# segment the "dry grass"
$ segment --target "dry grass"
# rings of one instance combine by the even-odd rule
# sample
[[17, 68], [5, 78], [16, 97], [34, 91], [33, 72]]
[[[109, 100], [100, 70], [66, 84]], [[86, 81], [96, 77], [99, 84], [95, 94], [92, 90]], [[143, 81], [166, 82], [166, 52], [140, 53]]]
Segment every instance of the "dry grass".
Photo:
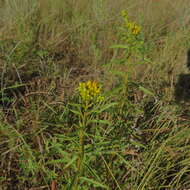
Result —
[[[188, 84], [189, 74], [186, 66], [190, 41], [189, 35], [190, 11], [189, 0], [125, 0], [92, 0], [27, 0], [0, 0], [0, 81], [1, 85], [0, 104], [0, 189], [4, 190], [13, 189], [28, 189], [41, 188], [53, 190], [60, 189], [73, 190], [75, 179], [79, 185], [77, 189], [102, 189], [143, 190], [151, 189], [160, 190], [181, 190], [185, 188], [190, 188], [189, 177], [190, 164], [189, 159], [189, 88]], [[80, 146], [78, 142], [78, 127], [80, 120], [76, 108], [83, 112], [78, 105], [76, 88], [79, 82], [90, 80], [98, 80], [102, 84], [108, 105], [115, 101], [117, 106], [104, 109], [96, 110], [88, 121], [91, 125], [85, 132], [85, 140], [84, 144], [85, 152], [85, 168], [82, 177], [78, 176], [77, 169], [78, 150]], [[142, 34], [145, 44], [144, 54], [140, 57], [132, 56], [130, 60], [134, 65], [129, 70], [128, 59], [124, 60], [124, 64], [117, 64], [125, 54], [122, 49], [117, 50], [109, 47], [123, 42], [118, 36], [119, 28], [122, 24], [121, 10], [128, 10], [129, 19], [142, 26]], [[183, 104], [176, 102], [175, 94], [182, 94], [187, 92], [186, 99], [182, 96], [181, 100]], [[124, 75], [128, 75], [131, 71], [130, 81], [125, 81]], [[185, 79], [185, 85], [179, 86]]]

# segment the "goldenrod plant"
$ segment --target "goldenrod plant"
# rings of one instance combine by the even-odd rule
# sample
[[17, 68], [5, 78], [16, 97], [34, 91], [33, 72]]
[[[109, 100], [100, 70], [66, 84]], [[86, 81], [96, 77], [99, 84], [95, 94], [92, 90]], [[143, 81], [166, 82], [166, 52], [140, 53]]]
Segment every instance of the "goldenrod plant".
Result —
[[115, 105], [115, 103], [106, 103], [106, 100], [102, 94], [102, 89], [99, 83], [95, 81], [89, 80], [87, 82], [83, 82], [79, 83], [79, 87], [76, 89], [78, 102], [77, 104], [70, 104], [75, 108], [70, 110], [73, 112], [77, 117], [78, 115], [78, 123], [76, 126], [79, 141], [78, 145], [79, 147], [77, 165], [77, 172], [73, 180], [72, 187], [73, 190], [81, 189], [80, 188], [80, 178], [85, 176], [83, 176], [83, 174], [85, 158], [85, 141], [87, 137], [89, 132], [89, 128], [93, 127], [93, 123], [105, 122], [106, 123], [107, 122], [100, 119], [99, 120], [99, 116], [102, 112]]
[[137, 24], [129, 19], [128, 13], [126, 10], [122, 10], [121, 12], [121, 16], [123, 20], [123, 22], [119, 28], [118, 29], [118, 37], [121, 44], [117, 44], [114, 46], [112, 47], [116, 48], [120, 48], [124, 49], [125, 53], [125, 61], [127, 62], [130, 57], [132, 56], [136, 56], [138, 52], [139, 53], [140, 53], [144, 47], [144, 41], [142, 37], [142, 27]]
[[[115, 76], [116, 80], [121, 81], [123, 81], [118, 83], [121, 85], [117, 85], [117, 89], [127, 97], [128, 93], [128, 87], [131, 81], [131, 77], [133, 76], [135, 67], [137, 64], [145, 62], [144, 61], [144, 54], [145, 44], [142, 33], [142, 27], [129, 19], [128, 11], [124, 10], [123, 9], [120, 13], [120, 17], [122, 18], [122, 21], [120, 25], [117, 29], [118, 34], [117, 32], [118, 42], [110, 47], [114, 49], [114, 55], [111, 61], [107, 64], [109, 69], [108, 70]], [[120, 69], [118, 65], [122, 65]]]

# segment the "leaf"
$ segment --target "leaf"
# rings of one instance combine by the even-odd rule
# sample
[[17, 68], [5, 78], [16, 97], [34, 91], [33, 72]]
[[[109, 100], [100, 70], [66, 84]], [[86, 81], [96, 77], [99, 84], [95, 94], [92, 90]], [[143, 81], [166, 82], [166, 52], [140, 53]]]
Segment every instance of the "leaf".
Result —
[[149, 95], [154, 96], [153, 92], [152, 92], [145, 88], [141, 86], [139, 86], [139, 90], [143, 91], [145, 94]]
[[70, 111], [77, 115], [81, 115], [82, 114], [78, 111], [70, 109]]
[[109, 187], [103, 184], [92, 179], [91, 179], [84, 177], [80, 177], [81, 181], [84, 181], [94, 185], [96, 187], [100, 187], [105, 189], [109, 189]]
[[123, 163], [125, 163], [127, 167], [128, 167], [134, 171], [138, 173], [139, 173], [140, 176], [140, 174], [137, 168], [134, 167], [133, 164], [129, 163], [131, 162], [126, 160], [128, 159], [124, 159], [126, 158], [122, 156], [121, 155], [120, 153], [116, 153], [117, 156], [121, 159]]
[[19, 87], [26, 86], [26, 84], [17, 84], [4, 88], [1, 89], [0, 92], [1, 93], [8, 89], [14, 89]]
[[52, 160], [47, 162], [46, 164], [53, 164], [51, 165], [62, 163], [66, 163], [68, 161], [65, 159], [55, 159], [57, 160]]
[[112, 69], [108, 71], [112, 72], [111, 73], [117, 76], [125, 76], [126, 74], [126, 72], [115, 70], [117, 69]]
[[146, 146], [136, 141], [131, 140], [131, 144], [136, 145], [134, 146], [145, 148], [146, 150]]
[[77, 159], [79, 157], [75, 156], [74, 158], [70, 160], [70, 163], [69, 161], [63, 169], [64, 170], [74, 163]]
[[100, 109], [95, 111], [96, 113], [100, 113], [113, 106], [117, 105], [117, 103], [112, 103], [108, 104], [104, 106]]
[[53, 113], [57, 114], [57, 112], [49, 105], [44, 101], [42, 101], [46, 107], [50, 109]]
[[97, 120], [93, 119], [95, 120], [89, 120], [87, 124], [94, 123], [104, 124], [111, 125], [111, 123], [109, 121], [105, 120]]
[[116, 44], [118, 45], [113, 45], [109, 47], [111, 48], [115, 48], [128, 49], [130, 47], [128, 45]]

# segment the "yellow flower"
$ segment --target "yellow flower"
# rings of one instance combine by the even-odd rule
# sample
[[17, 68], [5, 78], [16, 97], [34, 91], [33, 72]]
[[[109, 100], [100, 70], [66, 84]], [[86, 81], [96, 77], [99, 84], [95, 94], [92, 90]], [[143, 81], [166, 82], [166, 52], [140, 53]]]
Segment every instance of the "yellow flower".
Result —
[[138, 35], [140, 33], [141, 29], [141, 27], [136, 24], [137, 23], [131, 22], [129, 21], [128, 16], [128, 12], [126, 10], [122, 10], [121, 13], [122, 18], [123, 16], [124, 22], [124, 27], [128, 28], [129, 32], [134, 35]]
[[129, 22], [128, 24], [127, 22], [127, 26], [129, 30], [130, 30], [133, 35], [138, 35], [140, 33], [141, 29], [142, 28], [133, 22]]
[[102, 101], [104, 98], [100, 95], [101, 91], [101, 87], [99, 86], [97, 82], [93, 81], [92, 81], [88, 80], [90, 81], [84, 82], [79, 83], [79, 87], [78, 88], [79, 94], [83, 102], [84, 103], [86, 104], [98, 102]]

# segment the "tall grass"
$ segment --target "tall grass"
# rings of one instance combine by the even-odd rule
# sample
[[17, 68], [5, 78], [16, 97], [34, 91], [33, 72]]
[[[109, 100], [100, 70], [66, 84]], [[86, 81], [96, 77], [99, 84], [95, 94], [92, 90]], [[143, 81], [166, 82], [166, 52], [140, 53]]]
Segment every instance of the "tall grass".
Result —
[[[145, 190], [149, 189], [162, 190], [180, 190], [190, 188], [189, 179], [190, 164], [189, 155], [189, 103], [185, 101], [181, 103], [177, 102], [174, 95], [176, 90], [178, 75], [188, 75], [186, 64], [190, 40], [188, 35], [189, 29], [189, 10], [188, 0], [158, 0], [131, 0], [127, 1], [121, 0], [116, 1], [96, 0], [91, 1], [83, 0], [28, 0], [0, 0], [0, 70], [1, 74], [0, 107], [0, 189], [48, 189], [53, 190], [60, 189], [71, 190], [82, 189]], [[102, 85], [104, 101], [85, 107], [80, 98], [78, 83], [88, 80], [96, 81]], [[125, 20], [121, 15], [121, 10], [126, 10], [128, 14], [128, 20], [142, 27], [139, 38], [127, 37], [135, 39], [136, 47], [131, 47], [128, 40], [126, 43], [127, 30], [123, 25]], [[143, 46], [139, 49], [139, 43], [143, 41]]]

